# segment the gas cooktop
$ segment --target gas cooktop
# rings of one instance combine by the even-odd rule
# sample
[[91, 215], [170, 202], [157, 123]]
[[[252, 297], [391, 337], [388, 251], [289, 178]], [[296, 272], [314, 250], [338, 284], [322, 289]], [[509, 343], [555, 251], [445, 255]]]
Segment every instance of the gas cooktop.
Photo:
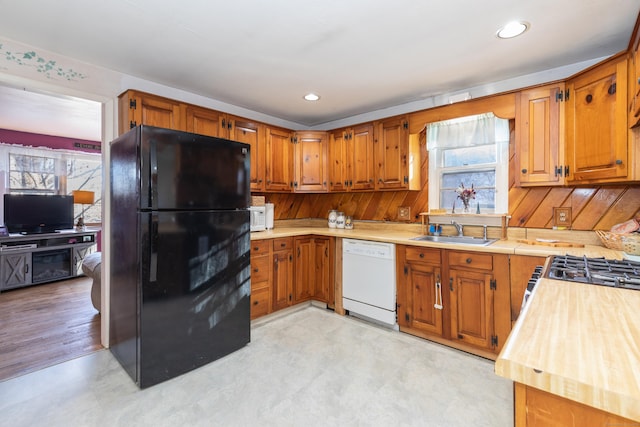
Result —
[[629, 289], [640, 290], [640, 262], [625, 260], [614, 260], [602, 258], [596, 258], [580, 257], [568, 255], [561, 256], [553, 256], [546, 262], [546, 273], [544, 277], [552, 279], [608, 286]]

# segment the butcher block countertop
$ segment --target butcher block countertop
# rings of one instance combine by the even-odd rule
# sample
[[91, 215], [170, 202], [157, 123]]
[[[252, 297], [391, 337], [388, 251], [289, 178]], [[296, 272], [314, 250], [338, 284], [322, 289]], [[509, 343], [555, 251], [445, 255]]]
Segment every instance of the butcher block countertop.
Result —
[[540, 279], [495, 363], [495, 372], [499, 375], [517, 382], [633, 420], [640, 421], [640, 291], [545, 279]]
[[[417, 241], [411, 239], [422, 235], [420, 224], [403, 224], [374, 222], [370, 223], [356, 223], [355, 229], [331, 229], [325, 226], [317, 226], [326, 223], [322, 221], [312, 220], [310, 221], [287, 221], [276, 225], [275, 229], [251, 233], [251, 240], [257, 240], [299, 236], [312, 234], [317, 235], [385, 242], [398, 244], [491, 253], [498, 254], [512, 254], [534, 256], [562, 255], [566, 254], [578, 256], [603, 257], [610, 259], [621, 259], [623, 253], [592, 244], [587, 244], [583, 247], [554, 247], [546, 245], [534, 245], [518, 242], [519, 235], [503, 240], [499, 240], [487, 246], [467, 244]], [[494, 237], [490, 233], [489, 238]]]

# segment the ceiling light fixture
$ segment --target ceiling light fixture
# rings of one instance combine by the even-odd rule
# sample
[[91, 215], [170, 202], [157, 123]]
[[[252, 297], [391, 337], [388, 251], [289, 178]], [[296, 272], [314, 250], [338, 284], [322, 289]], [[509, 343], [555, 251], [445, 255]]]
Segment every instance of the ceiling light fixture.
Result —
[[320, 96], [316, 94], [312, 93], [310, 93], [305, 95], [304, 94], [304, 99], [308, 101], [318, 101], [320, 98]]
[[508, 23], [503, 27], [498, 30], [496, 34], [498, 38], [505, 39], [512, 38], [520, 35], [526, 31], [530, 26], [528, 23], [520, 21], [513, 21]]

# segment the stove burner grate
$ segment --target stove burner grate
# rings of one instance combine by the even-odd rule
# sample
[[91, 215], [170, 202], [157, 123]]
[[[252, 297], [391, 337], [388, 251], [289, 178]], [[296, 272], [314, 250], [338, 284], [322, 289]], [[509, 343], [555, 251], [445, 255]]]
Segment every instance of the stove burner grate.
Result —
[[566, 255], [562, 256], [553, 256], [548, 266], [546, 278], [593, 284], [640, 290], [640, 262], [636, 262], [628, 260], [611, 260], [603, 258], [593, 258]]

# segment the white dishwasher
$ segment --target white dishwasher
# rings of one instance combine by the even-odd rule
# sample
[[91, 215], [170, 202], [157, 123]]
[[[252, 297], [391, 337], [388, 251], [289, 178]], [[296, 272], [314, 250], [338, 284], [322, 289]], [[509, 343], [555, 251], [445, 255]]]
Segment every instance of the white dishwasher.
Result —
[[360, 316], [382, 323], [388, 326], [397, 327], [396, 316], [396, 281], [395, 244], [351, 239], [343, 239], [343, 306], [351, 315]]

